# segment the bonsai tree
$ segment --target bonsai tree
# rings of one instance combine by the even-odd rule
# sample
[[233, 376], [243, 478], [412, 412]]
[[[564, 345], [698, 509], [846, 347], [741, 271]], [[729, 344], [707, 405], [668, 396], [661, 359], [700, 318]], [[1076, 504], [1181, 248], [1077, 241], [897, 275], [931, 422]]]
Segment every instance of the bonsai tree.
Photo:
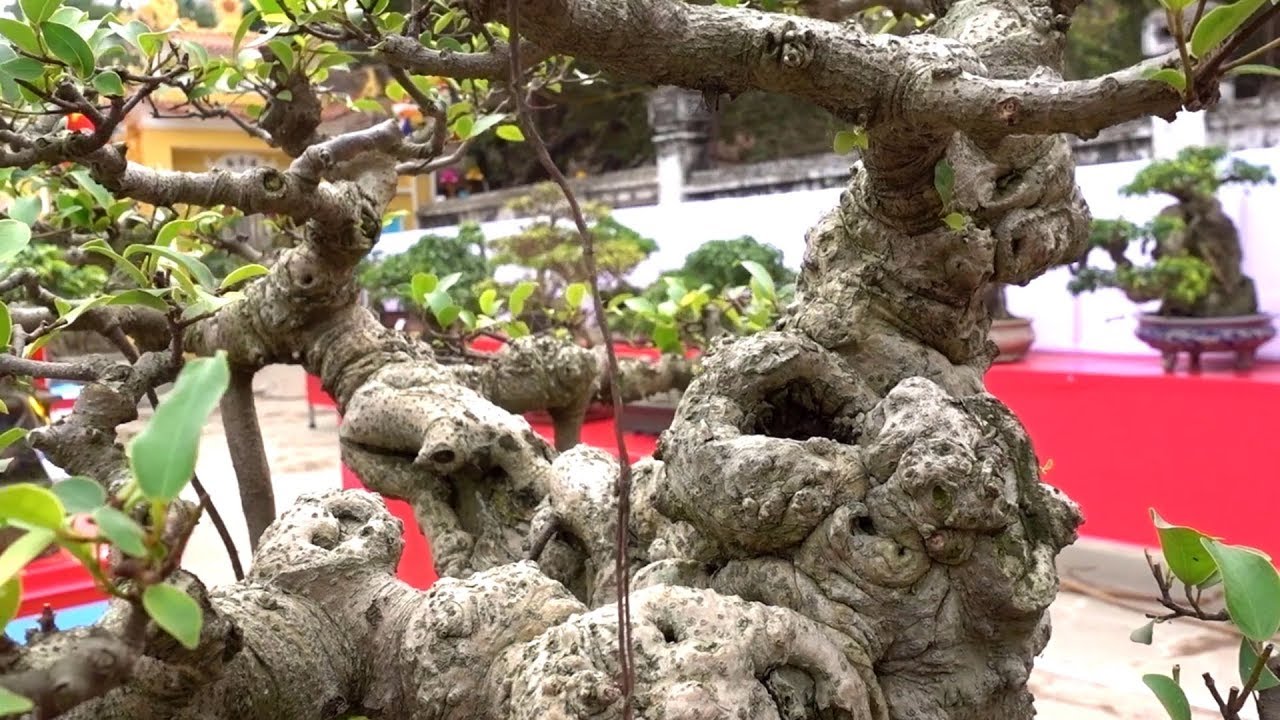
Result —
[[794, 273], [784, 265], [782, 252], [771, 245], [761, 243], [748, 235], [730, 240], [715, 240], [702, 244], [689, 253], [682, 268], [671, 274], [681, 278], [686, 285], [693, 287], [709, 285], [716, 294], [728, 288], [747, 286], [752, 276], [744, 263], [750, 262], [760, 266], [779, 287], [794, 281]]
[[[1190, 148], [1180, 151], [1177, 158], [1153, 162], [1120, 190], [1124, 195], [1137, 196], [1159, 193], [1172, 196], [1177, 202], [1162, 210], [1151, 222], [1141, 225], [1124, 220], [1094, 220], [1090, 235], [1088, 252], [1070, 267], [1074, 277], [1069, 287], [1074, 294], [1106, 287], [1120, 288], [1133, 302], [1159, 301], [1160, 315], [1205, 318], [1256, 314], [1258, 302], [1253, 281], [1241, 270], [1242, 254], [1238, 230], [1223, 210], [1216, 193], [1224, 185], [1231, 183], [1255, 184], [1275, 182], [1269, 170], [1237, 159], [1225, 164], [1226, 150], [1221, 148]], [[1088, 264], [1095, 249], [1104, 252], [1114, 267], [1102, 268]], [[1136, 248], [1150, 258], [1136, 262], [1128, 256]]]
[[[1182, 51], [1093, 80], [1061, 81], [1061, 54], [1076, 2], [934, 1], [926, 30], [902, 38], [790, 13], [662, 0], [519, 0], [413, 5], [404, 13], [373, 6], [262, 1], [225, 57], [130, 24], [96, 22], [51, 0], [23, 0], [23, 19], [2, 22], [0, 166], [43, 171], [70, 162], [104, 188], [113, 204], [273, 215], [295, 236], [259, 270], [218, 280], [201, 259], [198, 221], [110, 258], [124, 285], [82, 299], [57, 298], [7, 264], [0, 375], [78, 378], [90, 384], [67, 420], [30, 432], [28, 441], [81, 481], [54, 491], [10, 485], [2, 522], [23, 532], [0, 558], [0, 610], [12, 614], [18, 567], [51, 543], [80, 558], [115, 600], [95, 627], [39, 635], [27, 646], [0, 645], [0, 712], [76, 718], [343, 718], [744, 717], [1027, 720], [1035, 714], [1026, 679], [1048, 638], [1056, 553], [1074, 539], [1079, 510], [1040, 478], [1034, 451], [1018, 417], [983, 390], [989, 318], [982, 299], [991, 283], [1023, 282], [1084, 252], [1090, 227], [1063, 132], [1087, 136], [1115, 123], [1212, 104], [1249, 15], [1279, 7], [1218, 8], [1174, 31]], [[564, 57], [577, 57], [611, 73], [700, 89], [711, 105], [754, 88], [790, 94], [829, 110], [866, 140], [846, 192], [810, 233], [794, 301], [771, 330], [720, 344], [686, 391], [657, 456], [635, 466], [591, 448], [552, 449], [518, 414], [534, 409], [571, 408], [594, 387], [602, 368], [591, 351], [547, 336], [520, 338], [485, 365], [442, 365], [428, 347], [381, 325], [358, 301], [357, 267], [376, 244], [399, 177], [453, 164], [479, 134], [527, 144], [566, 193], [589, 284], [598, 281], [591, 231], [540, 136], [527, 99], [571, 76]], [[251, 390], [254, 373], [272, 363], [296, 363], [320, 377], [342, 412], [341, 456], [372, 490], [409, 501], [430, 540], [441, 583], [425, 593], [393, 580], [403, 532], [380, 499], [355, 491], [310, 495], [277, 515]], [[192, 113], [236, 119], [295, 158], [287, 169], [178, 173], [133, 163], [113, 133], [161, 87], [187, 94]], [[209, 591], [178, 566], [195, 511], [179, 496], [192, 477], [201, 424], [219, 406], [255, 551], [245, 580]], [[321, 129], [326, 73], [357, 58], [379, 65], [429, 121], [406, 134], [375, 101], [366, 127]], [[41, 362], [28, 357], [36, 342], [75, 329], [122, 338], [120, 362]], [[157, 387], [175, 386], [126, 453], [115, 433]], [[0, 219], [0, 263], [8, 263], [34, 236], [25, 221]], [[261, 113], [237, 115], [210, 100], [220, 87], [264, 97]], [[67, 129], [73, 112], [93, 127]], [[596, 322], [609, 319], [593, 292]]]
[[459, 273], [455, 294], [458, 300], [464, 303], [473, 301], [478, 295], [473, 289], [487, 279], [491, 272], [486, 257], [484, 233], [477, 223], [463, 223], [455, 238], [426, 233], [404, 252], [392, 255], [373, 254], [361, 264], [358, 274], [359, 283], [369, 294], [370, 300], [379, 308], [384, 301], [394, 298], [408, 305], [415, 300], [411, 279], [416, 273], [429, 271], [444, 275]]

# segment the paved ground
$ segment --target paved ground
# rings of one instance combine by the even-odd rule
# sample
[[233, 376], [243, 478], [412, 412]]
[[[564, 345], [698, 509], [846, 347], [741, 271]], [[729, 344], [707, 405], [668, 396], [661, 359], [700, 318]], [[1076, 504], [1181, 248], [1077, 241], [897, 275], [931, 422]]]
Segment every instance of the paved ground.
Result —
[[[1228, 687], [1236, 677], [1237, 639], [1216, 630], [1189, 623], [1158, 628], [1153, 646], [1136, 645], [1128, 640], [1130, 631], [1146, 622], [1140, 611], [1083, 594], [1064, 592], [1052, 608], [1054, 637], [1038, 663], [1031, 684], [1038, 699], [1039, 717], [1045, 720], [1160, 720], [1167, 717], [1140, 681], [1145, 672], [1168, 672], [1174, 663], [1180, 663], [1195, 707], [1195, 720], [1219, 718], [1198, 677], [1209, 670]], [[271, 368], [258, 376], [258, 407], [274, 478], [278, 507], [288, 506], [300, 494], [340, 487], [335, 417], [331, 411], [320, 412], [316, 430], [308, 430], [303, 375], [298, 368]], [[1145, 569], [1138, 551], [1086, 543], [1064, 559], [1064, 575], [1087, 588], [1103, 587], [1120, 594], [1147, 591]], [[249, 558], [243, 519], [220, 426], [216, 418], [207, 429], [198, 466], [213, 499], [228, 520], [247, 566]], [[193, 537], [185, 563], [212, 585], [231, 581], [232, 573], [219, 541], [206, 519]]]

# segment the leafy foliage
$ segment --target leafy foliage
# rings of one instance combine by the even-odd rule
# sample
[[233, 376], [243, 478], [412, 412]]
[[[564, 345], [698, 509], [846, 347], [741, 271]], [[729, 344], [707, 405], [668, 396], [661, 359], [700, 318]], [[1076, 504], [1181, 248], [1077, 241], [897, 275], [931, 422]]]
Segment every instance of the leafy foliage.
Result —
[[749, 236], [743, 236], [735, 239], [711, 241], [703, 244], [689, 254], [682, 268], [673, 274], [683, 279], [684, 283], [689, 286], [709, 285], [712, 293], [719, 293], [729, 288], [747, 285], [752, 275], [743, 263], [752, 262], [764, 268], [765, 272], [780, 285], [794, 281], [794, 274], [784, 265], [782, 252], [773, 246], [762, 243]]
[[358, 281], [376, 303], [394, 297], [406, 302], [414, 300], [411, 282], [415, 273], [429, 271], [459, 274], [457, 300], [467, 304], [477, 297], [472, 290], [490, 275], [490, 268], [484, 257], [485, 238], [479, 225], [467, 222], [461, 226], [456, 237], [427, 234], [401, 254], [374, 256], [363, 262], [358, 274]]

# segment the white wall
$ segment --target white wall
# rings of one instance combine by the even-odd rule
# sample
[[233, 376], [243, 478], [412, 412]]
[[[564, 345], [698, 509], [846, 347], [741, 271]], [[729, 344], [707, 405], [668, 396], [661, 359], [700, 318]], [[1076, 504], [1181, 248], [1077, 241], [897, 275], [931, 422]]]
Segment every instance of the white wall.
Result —
[[[703, 242], [749, 235], [782, 249], [787, 265], [798, 268], [803, 256], [805, 231], [838, 202], [841, 188], [683, 203], [679, 205], [628, 208], [615, 211], [617, 221], [656, 241], [660, 249], [631, 275], [636, 284], [650, 283], [663, 271], [680, 267], [686, 255]], [[1117, 290], [1105, 290], [1074, 298], [1065, 290], [1070, 275], [1065, 268], [1057, 268], [1024, 287], [1009, 288], [1008, 299], [1011, 312], [1034, 320], [1038, 349], [1102, 353], [1154, 355], [1154, 351], [1133, 336], [1137, 308]], [[1220, 192], [1224, 207], [1239, 227], [1244, 247], [1245, 271], [1255, 279], [1263, 312], [1280, 313], [1280, 186], [1266, 185], [1251, 188], [1229, 187]], [[1096, 218], [1125, 218], [1139, 224], [1147, 221], [1172, 200], [1166, 197], [1123, 198], [1117, 190], [1131, 180], [1147, 161], [1079, 167], [1076, 177]], [[395, 255], [414, 243], [425, 231], [384, 234], [376, 251]], [[1234, 155], [1252, 163], [1269, 166], [1280, 177], [1280, 148], [1243, 151]], [[485, 237], [494, 238], [516, 232], [524, 220], [505, 220], [484, 224]], [[1261, 356], [1280, 360], [1280, 340], [1263, 347]], [[426, 231], [434, 234], [453, 235], [457, 228], [447, 227]], [[517, 274], [512, 268], [498, 272], [505, 279]]]

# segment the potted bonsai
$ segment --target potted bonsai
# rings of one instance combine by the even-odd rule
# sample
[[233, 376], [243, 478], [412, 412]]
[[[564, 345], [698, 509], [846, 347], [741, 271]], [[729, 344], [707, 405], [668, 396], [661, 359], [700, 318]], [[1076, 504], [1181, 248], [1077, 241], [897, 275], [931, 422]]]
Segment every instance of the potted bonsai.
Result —
[[[1165, 372], [1173, 372], [1180, 352], [1189, 355], [1191, 371], [1198, 371], [1202, 352], [1234, 352], [1236, 368], [1243, 370], [1251, 367], [1257, 348], [1276, 335], [1271, 316], [1259, 313], [1254, 282], [1241, 270], [1242, 250], [1236, 226], [1226, 215], [1215, 193], [1227, 183], [1259, 184], [1275, 182], [1268, 169], [1238, 160], [1225, 162], [1226, 150], [1218, 148], [1187, 148], [1172, 159], [1157, 161], [1144, 168], [1122, 192], [1131, 196], [1164, 193], [1177, 200], [1144, 226], [1124, 220], [1095, 220], [1087, 253], [1070, 267], [1073, 277], [1069, 289], [1076, 294], [1105, 287], [1119, 288], [1135, 303], [1159, 301], [1157, 312], [1139, 314], [1138, 337], [1161, 353]], [[1113, 267], [1100, 267], [1089, 263], [1094, 250], [1103, 250]], [[1135, 246], [1149, 256], [1137, 264], [1128, 255]]]

